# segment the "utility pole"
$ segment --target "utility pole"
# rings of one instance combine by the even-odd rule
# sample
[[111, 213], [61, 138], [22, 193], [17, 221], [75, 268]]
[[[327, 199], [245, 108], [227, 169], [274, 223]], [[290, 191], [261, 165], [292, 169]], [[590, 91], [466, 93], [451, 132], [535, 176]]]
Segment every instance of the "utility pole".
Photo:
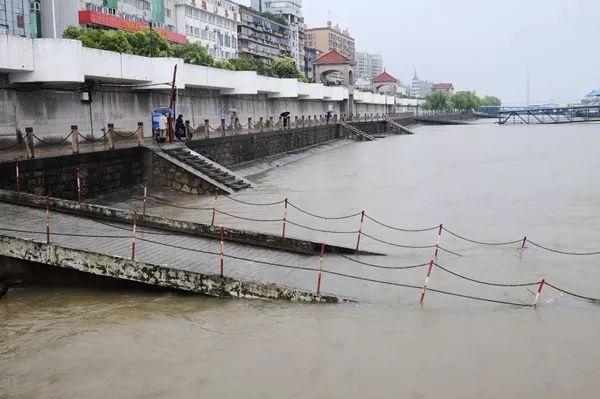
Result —
[[530, 75], [529, 71], [527, 71], [526, 86], [526, 97], [527, 115], [527, 121], [529, 124], [530, 120], [530, 114], [529, 116], [530, 108]]

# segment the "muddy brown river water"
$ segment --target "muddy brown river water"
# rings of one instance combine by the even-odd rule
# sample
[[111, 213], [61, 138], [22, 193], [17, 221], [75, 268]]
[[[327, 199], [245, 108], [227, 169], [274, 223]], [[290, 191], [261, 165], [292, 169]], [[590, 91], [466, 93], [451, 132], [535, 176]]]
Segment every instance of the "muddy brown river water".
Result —
[[[429, 293], [423, 307], [418, 305], [418, 291], [325, 276], [324, 290], [361, 299], [358, 303], [320, 306], [279, 302], [224, 300], [171, 293], [34, 287], [12, 290], [0, 304], [0, 398], [161, 398], [166, 397], [315, 398], [596, 398], [600, 389], [600, 306], [544, 288], [537, 308], [507, 306]], [[332, 148], [252, 177], [259, 186], [236, 197], [248, 202], [269, 202], [288, 197], [293, 203], [325, 215], [342, 215], [363, 210], [389, 224], [417, 228], [440, 224], [467, 236], [490, 241], [508, 241], [524, 237], [560, 249], [581, 252], [600, 250], [600, 186], [598, 182], [600, 137], [598, 124], [547, 126], [502, 126], [478, 124], [470, 126], [419, 127], [415, 136], [400, 136]], [[535, 281], [543, 277], [587, 296], [600, 297], [600, 256], [566, 256], [528, 247], [520, 260], [518, 246], [484, 247], [443, 234], [442, 245], [463, 254], [461, 258], [445, 253], [438, 260], [455, 271], [477, 279], [499, 282]], [[525, 288], [480, 286], [434, 269], [430, 284], [431, 288], [530, 304], [534, 296]], [[334, 268], [373, 278], [418, 285], [423, 284], [425, 269], [378, 271], [330, 257], [324, 261]], [[389, 254], [372, 260], [384, 264], [406, 265], [428, 261], [432, 251], [392, 247], [366, 238], [360, 247]], [[435, 243], [435, 233], [400, 233], [366, 222], [364, 231], [390, 241], [424, 245]], [[282, 208], [244, 206], [222, 198], [217, 206], [228, 213], [255, 218], [281, 218]], [[356, 230], [359, 220], [323, 221], [290, 209], [288, 219], [323, 229]], [[287, 225], [289, 235], [354, 246], [356, 236], [315, 232]], [[153, 213], [207, 222], [210, 214], [152, 204]], [[281, 223], [245, 222], [220, 216], [218, 223], [280, 233]], [[161, 195], [184, 206], [212, 206], [212, 199]], [[287, 283], [303, 286], [307, 281], [293, 274]]]

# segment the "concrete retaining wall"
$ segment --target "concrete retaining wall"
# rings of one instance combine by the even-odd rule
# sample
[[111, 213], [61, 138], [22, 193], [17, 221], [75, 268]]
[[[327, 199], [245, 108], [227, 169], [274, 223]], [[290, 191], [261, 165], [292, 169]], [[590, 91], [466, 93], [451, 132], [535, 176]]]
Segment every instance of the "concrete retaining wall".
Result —
[[217, 162], [227, 167], [290, 151], [296, 150], [320, 143], [344, 137], [345, 135], [337, 124], [332, 124], [289, 130], [248, 134], [236, 136], [220, 137], [204, 140], [191, 141], [186, 143], [188, 147], [201, 154], [212, 158]]
[[[36, 134], [42, 137], [65, 137], [70, 131], [70, 125], [78, 125], [81, 134], [98, 137], [102, 135], [101, 129], [106, 127], [108, 123], [115, 123], [115, 130], [124, 132], [135, 131], [138, 122], [144, 122], [146, 138], [151, 136], [151, 111], [158, 106], [169, 106], [169, 91], [134, 90], [103, 86], [92, 88], [90, 103], [82, 102], [81, 92], [79, 86], [72, 86], [67, 90], [42, 89], [37, 85], [37, 90], [30, 91], [26, 86], [18, 90], [10, 89], [1, 89], [3, 80], [6, 85], [6, 75], [0, 74], [0, 135], [14, 135], [18, 128], [24, 133], [26, 127], [33, 127]], [[212, 126], [217, 127], [220, 123], [219, 109], [224, 106], [227, 110], [235, 109], [241, 123], [245, 124], [250, 116], [256, 121], [261, 117], [265, 118], [274, 117], [276, 121], [282, 112], [289, 111], [292, 117], [324, 115], [331, 106], [334, 113], [343, 114], [344, 102], [290, 98], [270, 98], [266, 93], [250, 96], [239, 96], [223, 95], [219, 91], [191, 88], [178, 92], [177, 113], [182, 113], [186, 120], [190, 120], [194, 127], [202, 127], [205, 119], [209, 119]], [[355, 104], [355, 111], [362, 114], [383, 114], [386, 106], [374, 104]]]
[[[38, 195], [70, 199], [77, 199], [77, 190], [76, 169], [79, 168], [82, 199], [90, 198], [122, 188], [126, 188], [142, 182], [144, 173], [143, 156], [145, 149], [140, 147], [68, 155], [26, 160], [21, 160], [19, 164], [20, 178], [20, 190]], [[0, 188], [16, 190], [16, 171], [15, 162], [0, 162]]]

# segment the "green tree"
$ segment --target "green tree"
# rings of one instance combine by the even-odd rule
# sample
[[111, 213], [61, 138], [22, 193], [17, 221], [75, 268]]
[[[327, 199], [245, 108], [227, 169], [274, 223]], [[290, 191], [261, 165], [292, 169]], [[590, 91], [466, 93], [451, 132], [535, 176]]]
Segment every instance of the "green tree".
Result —
[[463, 110], [473, 110], [477, 111], [481, 108], [481, 103], [479, 98], [474, 92], [470, 91], [462, 91], [456, 93], [450, 100], [451, 104], [454, 109]]
[[213, 66], [216, 68], [221, 69], [231, 70], [235, 70], [234, 66], [227, 60], [216, 60]]
[[270, 66], [262, 61], [249, 58], [238, 58], [236, 59], [230, 59], [229, 62], [234, 68], [237, 71], [256, 71], [259, 75], [268, 76], [272, 76], [273, 72]]
[[422, 107], [427, 110], [446, 110], [450, 108], [447, 96], [441, 92], [434, 92], [425, 97], [425, 103]]
[[284, 78], [299, 78], [302, 76], [299, 71], [294, 60], [291, 58], [285, 57], [280, 58], [276, 58], [273, 62], [271, 68], [275, 77]]
[[498, 98], [494, 96], [486, 96], [482, 99], [481, 100], [481, 105], [484, 106], [501, 106], [502, 104], [501, 100]]
[[128, 37], [133, 50], [133, 54], [148, 57], [168, 57], [172, 55], [172, 50], [168, 40], [154, 30], [145, 29], [132, 33], [130, 33]]
[[181, 58], [183, 59], [185, 63], [204, 66], [214, 66], [214, 61], [213, 57], [209, 54], [204, 46], [200, 42], [190, 43], [189, 42], [173, 47], [172, 53], [174, 57]]

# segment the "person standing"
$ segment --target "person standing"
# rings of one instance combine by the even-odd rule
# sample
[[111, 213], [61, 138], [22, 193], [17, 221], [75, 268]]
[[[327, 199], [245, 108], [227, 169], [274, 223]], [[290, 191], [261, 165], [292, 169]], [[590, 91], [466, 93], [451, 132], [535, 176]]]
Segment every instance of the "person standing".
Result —
[[175, 129], [175, 133], [177, 140], [181, 141], [186, 136], [185, 133], [185, 125], [182, 114], [179, 114], [177, 119], [176, 120]]

